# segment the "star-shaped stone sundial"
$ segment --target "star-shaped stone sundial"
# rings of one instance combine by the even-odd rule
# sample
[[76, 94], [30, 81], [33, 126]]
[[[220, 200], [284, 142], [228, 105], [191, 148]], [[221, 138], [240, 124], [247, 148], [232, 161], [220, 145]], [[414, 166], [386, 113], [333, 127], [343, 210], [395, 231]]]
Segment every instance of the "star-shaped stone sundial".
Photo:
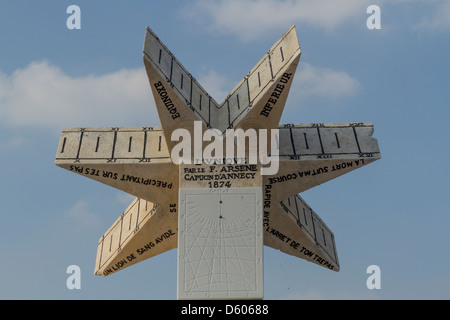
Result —
[[[137, 197], [99, 240], [94, 274], [106, 276], [161, 253], [178, 247], [178, 299], [263, 298], [263, 245], [309, 261], [334, 271], [340, 270], [333, 233], [298, 194], [306, 190], [379, 159], [380, 153], [376, 139], [372, 138], [373, 126], [367, 123], [315, 124], [278, 124], [292, 83], [301, 52], [295, 27], [291, 27], [236, 86], [221, 104], [217, 103], [182, 65], [150, 29], [146, 30], [143, 59], [162, 127], [104, 128], [83, 128], [62, 130], [55, 162], [58, 166], [132, 194]], [[233, 134], [238, 132], [243, 133], [244, 140]]]

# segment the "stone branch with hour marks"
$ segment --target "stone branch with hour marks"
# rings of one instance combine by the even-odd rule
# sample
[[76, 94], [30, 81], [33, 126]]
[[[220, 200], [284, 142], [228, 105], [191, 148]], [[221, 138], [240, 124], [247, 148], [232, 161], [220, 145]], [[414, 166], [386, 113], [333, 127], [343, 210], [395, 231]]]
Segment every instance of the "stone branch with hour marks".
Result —
[[[143, 51], [143, 59], [162, 127], [106, 128], [83, 128], [62, 130], [55, 162], [58, 166], [126, 192], [137, 197], [99, 240], [95, 274], [106, 276], [139, 262], [178, 247], [178, 297], [199, 299], [212, 298], [262, 298], [262, 246], [265, 245], [335, 271], [340, 269], [333, 233], [298, 194], [313, 187], [368, 164], [380, 158], [378, 143], [372, 136], [374, 126], [369, 123], [311, 124], [278, 125], [301, 54], [295, 27], [291, 27], [271, 48], [219, 105], [183, 66], [151, 30], [147, 27]], [[181, 129], [189, 137], [193, 136], [186, 150], [192, 162], [175, 161], [173, 152], [180, 149], [179, 140], [173, 139], [174, 132]], [[236, 131], [254, 132], [258, 142], [263, 141], [263, 133], [273, 129], [276, 133], [276, 139], [267, 139], [255, 149], [251, 145], [251, 138], [240, 140], [229, 134]], [[275, 173], [261, 170], [276, 161]], [[228, 143], [234, 147], [232, 153], [226, 153]], [[200, 130], [200, 139], [194, 135]]]
[[[56, 160], [57, 164], [69, 170], [117, 188], [149, 201], [159, 203], [171, 193], [173, 199], [167, 202], [173, 202], [178, 188], [178, 175], [166, 173], [178, 171], [177, 165], [172, 162], [164, 136], [158, 128], [117, 128], [71, 129], [62, 132]], [[372, 138], [373, 126], [367, 123], [313, 124], [280, 125], [279, 130], [279, 171], [275, 174], [265, 176], [266, 182], [281, 190], [277, 198], [280, 202], [285, 199], [288, 190], [296, 194], [378, 159], [380, 155], [376, 140]], [[223, 168], [220, 176], [212, 167], [203, 172], [196, 172], [195, 176], [188, 172], [182, 173], [185, 179], [200, 180], [213, 180], [217, 177], [223, 177]], [[239, 159], [229, 159], [231, 163], [225, 161], [224, 164], [240, 164]], [[246, 177], [248, 173], [240, 172]], [[212, 166], [218, 162], [210, 162]]]
[[[178, 179], [168, 179], [167, 171], [178, 170], [170, 160], [167, 146], [159, 128], [116, 128], [70, 129], [62, 132], [56, 164], [74, 172], [115, 187], [152, 202], [152, 210], [160, 210], [153, 220], [159, 215], [164, 220], [168, 212], [176, 213], [165, 229], [158, 223], [148, 223], [147, 229], [151, 226], [156, 229], [153, 233], [142, 232], [140, 228], [127, 226], [129, 231], [148, 235], [139, 240], [131, 235], [125, 237], [120, 229], [114, 238], [109, 230], [102, 238], [102, 258], [99, 254], [99, 261], [104, 261], [106, 251], [111, 255], [117, 255], [112, 266], [119, 263], [121, 267], [103, 268], [109, 274], [165, 251], [154, 249], [152, 240], [171, 229], [172, 244], [164, 249], [169, 250], [177, 247], [177, 225], [176, 218]], [[280, 200], [286, 203], [286, 197], [294, 195], [311, 187], [369, 163], [379, 157], [376, 140], [371, 137], [373, 126], [366, 123], [350, 124], [292, 124], [279, 126], [280, 134], [280, 167], [287, 172], [265, 177], [263, 193], [265, 230], [264, 244], [278, 249], [282, 243], [282, 238], [290, 239], [281, 251], [310, 260], [314, 258], [305, 253], [315, 252], [309, 248], [302, 251], [290, 251], [305, 247], [306, 240], [300, 241], [298, 236], [287, 236], [286, 228], [290, 225], [296, 228], [299, 220], [291, 222], [281, 210]], [[232, 163], [223, 165], [212, 165], [207, 168], [195, 165], [183, 169], [180, 173], [182, 181], [203, 183], [204, 187], [215, 188], [227, 188], [239, 186], [241, 181], [252, 181], [259, 169], [254, 165]], [[136, 175], [132, 175], [133, 165], [128, 170], [126, 163], [130, 165], [143, 164], [148, 168], [154, 168], [152, 175], [145, 176], [143, 172], [152, 170], [143, 169]], [[146, 215], [135, 208], [136, 212], [128, 218], [120, 217], [114, 225], [118, 228], [128, 219], [136, 219]], [[163, 170], [164, 178], [156, 178], [156, 174], [161, 172], [162, 165], [172, 169]], [[130, 238], [130, 250], [126, 250], [126, 245], [119, 241]], [[174, 193], [171, 199], [164, 201], [162, 194]], [[282, 218], [283, 223], [269, 224], [270, 216], [274, 222]], [[166, 208], [153, 209], [153, 203], [158, 203]], [[335, 270], [339, 269], [338, 263], [327, 263]], [[112, 154], [117, 147], [127, 152]], [[134, 253], [137, 259], [127, 260]]]

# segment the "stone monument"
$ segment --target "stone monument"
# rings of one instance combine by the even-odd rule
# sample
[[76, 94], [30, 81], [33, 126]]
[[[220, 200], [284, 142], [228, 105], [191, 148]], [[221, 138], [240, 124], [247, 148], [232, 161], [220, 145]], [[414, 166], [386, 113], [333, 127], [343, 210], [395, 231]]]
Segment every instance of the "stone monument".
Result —
[[334, 271], [340, 270], [333, 233], [298, 194], [306, 190], [379, 159], [380, 153], [376, 139], [372, 138], [373, 126], [369, 123], [313, 124], [279, 124], [280, 119], [301, 54], [296, 30], [292, 25], [219, 105], [165, 46], [149, 27], [146, 31], [143, 59], [162, 127], [102, 128], [63, 129], [55, 160], [56, 165], [134, 195], [136, 198], [99, 240], [94, 274], [105, 276], [172, 249], [178, 248], [178, 299], [263, 299], [263, 244]]

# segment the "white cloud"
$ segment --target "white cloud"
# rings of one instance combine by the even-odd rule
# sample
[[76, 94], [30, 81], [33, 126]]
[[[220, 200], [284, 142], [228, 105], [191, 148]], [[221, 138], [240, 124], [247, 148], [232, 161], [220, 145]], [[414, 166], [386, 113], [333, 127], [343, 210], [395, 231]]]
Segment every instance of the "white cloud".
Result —
[[423, 17], [420, 22], [416, 27], [420, 29], [446, 29], [450, 28], [450, 2], [447, 0], [445, 1], [439, 1], [434, 4], [435, 6], [434, 12], [431, 16]]
[[359, 81], [343, 71], [338, 71], [327, 68], [315, 67], [307, 63], [302, 62], [299, 66], [296, 72], [295, 78], [291, 92], [300, 98], [313, 97], [320, 97], [330, 99], [334, 99], [354, 94], [359, 90], [360, 86]]
[[330, 31], [355, 18], [360, 22], [365, 29], [366, 9], [374, 1], [364, 0], [342, 0], [338, 1], [320, 0], [311, 1], [307, 0], [221, 0], [217, 1], [205, 0], [199, 0], [193, 5], [185, 9], [187, 16], [196, 21], [202, 21], [207, 24], [210, 31], [237, 35], [242, 41], [247, 41], [264, 36], [269, 31], [273, 29], [286, 29], [293, 24], [305, 24]]
[[153, 99], [144, 68], [129, 70], [125, 69], [99, 76], [92, 75], [81, 77], [71, 77], [64, 73], [57, 67], [45, 62], [33, 62], [26, 67], [15, 71], [10, 76], [0, 72], [0, 121], [11, 125], [28, 126], [42, 126], [55, 128], [93, 126], [120, 126], [134, 121], [138, 121], [147, 116], [147, 125], [159, 125]]
[[99, 215], [91, 211], [89, 207], [89, 203], [85, 200], [80, 200], [71, 208], [65, 212], [64, 216], [68, 218], [75, 223], [74, 227], [77, 227], [81, 229], [94, 228], [99, 226], [100, 220]]
[[299, 26], [304, 25], [321, 29], [330, 32], [344, 25], [351, 23], [360, 28], [366, 28], [366, 21], [369, 16], [366, 9], [371, 5], [377, 5], [381, 7], [382, 22], [384, 11], [393, 6], [409, 6], [414, 3], [421, 3], [429, 6], [433, 12], [430, 16], [424, 16], [423, 12], [418, 12], [417, 25], [411, 25], [411, 28], [428, 29], [434, 30], [450, 28], [450, 0], [376, 0], [342, 0], [338, 1], [326, 0], [216, 0], [198, 0], [192, 5], [186, 6], [183, 10], [183, 14], [190, 19], [201, 24], [209, 31], [216, 34], [231, 34], [246, 42], [264, 37], [267, 33], [275, 30], [279, 33], [285, 31], [290, 26], [294, 24]]
[[27, 140], [23, 138], [19, 137], [14, 137], [1, 141], [0, 142], [0, 151], [9, 150], [7, 149], [12, 149], [24, 146], [27, 142]]

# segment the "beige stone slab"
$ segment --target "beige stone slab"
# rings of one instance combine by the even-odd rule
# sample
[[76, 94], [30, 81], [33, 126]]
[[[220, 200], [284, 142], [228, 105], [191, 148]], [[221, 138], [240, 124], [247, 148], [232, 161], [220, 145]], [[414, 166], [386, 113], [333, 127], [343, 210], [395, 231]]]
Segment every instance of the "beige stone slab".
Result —
[[147, 28], [145, 37], [144, 46], [143, 50], [145, 55], [151, 60], [158, 64], [158, 66], [162, 74], [169, 80], [171, 76], [171, 69], [173, 61], [173, 55], [169, 50], [149, 28]]
[[[317, 128], [311, 126], [309, 127], [283, 128], [280, 128], [280, 132], [284, 132], [287, 137], [287, 141], [282, 144], [291, 146], [290, 152], [292, 153], [280, 152], [280, 156], [290, 156], [299, 154], [303, 156], [308, 155], [316, 155], [322, 153], [322, 149], [318, 132]], [[289, 138], [292, 141], [289, 144]]]
[[269, 51], [270, 58], [272, 71], [273, 75], [276, 76], [280, 73], [284, 72], [283, 69], [287, 64], [289, 64], [291, 59], [298, 55], [301, 51], [295, 26], [291, 26], [286, 32], [272, 47]]
[[195, 112], [204, 123], [209, 124], [212, 122], [211, 116], [211, 108], [217, 108], [216, 104], [213, 98], [208, 95], [208, 94], [194, 78], [192, 78], [192, 88], [191, 101], [191, 105]]
[[165, 140], [160, 128], [143, 127], [145, 128], [92, 128], [66, 129], [62, 132], [56, 157], [55, 164], [63, 168], [103, 183], [149, 201], [160, 204], [172, 202], [177, 198], [178, 176], [176, 167], [170, 160]]
[[171, 149], [170, 138], [171, 132], [177, 128], [184, 128], [191, 125], [194, 120], [202, 120], [207, 128], [211, 118], [210, 109], [211, 103], [218, 105], [214, 100], [186, 69], [181, 63], [167, 48], [151, 29], [147, 27], [143, 49], [143, 59], [149, 81], [153, 94], [161, 123], [168, 142], [169, 150]]
[[320, 218], [306, 203], [300, 196], [297, 195], [286, 199], [279, 203], [273, 203], [269, 205], [264, 201], [264, 217], [263, 221], [264, 235], [264, 243], [265, 245], [288, 254], [307, 260], [334, 271], [340, 271], [339, 262], [333, 233]]
[[363, 154], [377, 156], [375, 157], [381, 158], [377, 140], [371, 136], [373, 135], [374, 129], [373, 125], [365, 125], [357, 125], [353, 126], [355, 134], [357, 137], [361, 152]]
[[149, 136], [147, 131], [147, 136], [145, 140], [145, 149], [144, 158], [153, 160], [156, 159], [161, 159], [170, 158], [170, 154], [168, 148], [167, 143], [165, 139], [164, 132], [161, 130], [152, 130]]
[[78, 158], [86, 158], [95, 157], [108, 159], [113, 156], [113, 148], [115, 137], [117, 134], [117, 132], [112, 130], [106, 132], [84, 131], [82, 132], [82, 136], [80, 136], [80, 142], [79, 149]]
[[209, 128], [216, 129], [222, 132], [227, 128], [230, 119], [229, 114], [229, 109], [225, 101], [220, 104], [218, 104], [215, 100], [211, 98], [210, 103], [210, 109], [209, 107], [210, 114], [208, 122], [205, 127]]
[[106, 276], [154, 256], [173, 249], [177, 247], [178, 234], [177, 217], [177, 207], [176, 203], [171, 203], [165, 207], [156, 205], [150, 202], [136, 198], [100, 239], [98, 245], [95, 269], [95, 274]]
[[248, 78], [248, 84], [250, 95], [250, 101], [254, 101], [258, 96], [269, 84], [273, 80], [273, 76], [270, 59], [269, 55], [265, 55], [262, 59], [254, 69], [249, 73]]
[[[138, 158], [145, 158], [142, 146], [143, 146], [146, 140], [151, 140], [148, 133], [146, 131], [134, 132], [128, 132], [118, 131], [115, 137], [115, 144], [114, 157], [119, 158]], [[156, 145], [156, 143], [152, 143], [152, 145]]]
[[64, 129], [61, 134], [56, 156], [55, 160], [56, 164], [66, 160], [82, 161], [91, 160], [105, 161], [116, 163], [126, 159], [126, 163], [159, 162], [170, 162], [170, 156], [165, 138], [160, 127], [137, 127], [135, 128], [86, 128]]
[[369, 123], [344, 123], [340, 124], [292, 124], [279, 126], [279, 142], [280, 146], [279, 169], [276, 174], [269, 176], [264, 176], [264, 185], [272, 185], [272, 197], [278, 201], [299, 193], [380, 159], [380, 153], [377, 140], [372, 137], [373, 125]]
[[[252, 101], [252, 106], [244, 116], [240, 120], [235, 123], [235, 127], [241, 128], [245, 130], [250, 128], [257, 129], [277, 129], [291, 86], [300, 57], [300, 50], [298, 50], [296, 54], [291, 59], [263, 88], [254, 88], [254, 90], [260, 89]], [[252, 78], [257, 78], [260, 73], [256, 72], [256, 77], [253, 72], [249, 78], [249, 84]], [[259, 81], [255, 81], [254, 86], [258, 86]]]
[[176, 87], [172, 87], [170, 82], [163, 76], [155, 64], [144, 56], [144, 61], [150, 85], [155, 101], [156, 106], [165, 137], [169, 152], [171, 151], [176, 142], [173, 141], [171, 137], [174, 130], [182, 128], [188, 130], [193, 136], [194, 121], [202, 121], [202, 125], [205, 131], [207, 129], [206, 124], [200, 116], [187, 106], [184, 96], [183, 98]]
[[270, 49], [267, 54], [263, 57], [249, 73], [246, 78], [247, 78], [251, 108], [236, 121], [233, 126], [245, 129], [250, 128], [258, 129], [262, 128], [267, 129], [275, 129], [278, 125], [299, 61], [301, 53], [296, 31], [293, 25]]
[[226, 117], [228, 117], [228, 124], [227, 128], [231, 128], [235, 127], [238, 122], [246, 115], [249, 110], [249, 106], [251, 105], [249, 94], [248, 82], [245, 80], [240, 82], [240, 83], [229, 95], [226, 100], [227, 106], [227, 112]]

